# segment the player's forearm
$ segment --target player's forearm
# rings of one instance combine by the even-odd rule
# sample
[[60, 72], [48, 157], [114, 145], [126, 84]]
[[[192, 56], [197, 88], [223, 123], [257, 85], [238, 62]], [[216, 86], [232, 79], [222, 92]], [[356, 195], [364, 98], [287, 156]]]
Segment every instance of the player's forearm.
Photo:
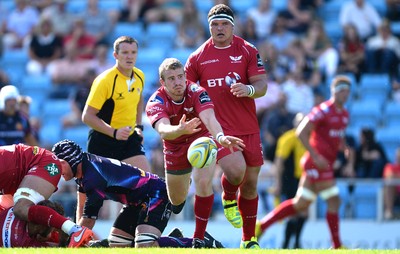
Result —
[[249, 97], [254, 98], [258, 98], [263, 96], [267, 93], [268, 85], [267, 81], [267, 77], [266, 74], [264, 78], [264, 74], [262, 78], [258, 77], [258, 78], [254, 80], [250, 79], [250, 83], [249, 85], [253, 86], [255, 90], [253, 95]]

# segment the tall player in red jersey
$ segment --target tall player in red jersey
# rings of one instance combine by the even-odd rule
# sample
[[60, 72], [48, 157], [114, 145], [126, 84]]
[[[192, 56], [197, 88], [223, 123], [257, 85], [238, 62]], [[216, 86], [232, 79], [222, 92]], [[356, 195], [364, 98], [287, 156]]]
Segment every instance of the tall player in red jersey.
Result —
[[0, 195], [7, 194], [12, 194], [14, 203], [13, 212], [17, 218], [40, 225], [43, 225], [60, 229], [72, 237], [68, 247], [78, 247], [85, 244], [93, 237], [93, 232], [89, 229], [75, 224], [75, 223], [59, 214], [54, 210], [45, 206], [37, 205], [39, 202], [49, 198], [56, 189], [61, 176], [64, 175], [61, 168], [61, 162], [54, 154], [47, 150], [36, 146], [29, 146], [22, 144], [16, 144], [18, 145], [0, 146]]
[[267, 90], [267, 78], [263, 63], [256, 48], [246, 41], [234, 34], [234, 17], [233, 12], [227, 5], [219, 4], [211, 8], [208, 14], [208, 20], [211, 37], [190, 56], [185, 67], [188, 81], [197, 82], [206, 89], [215, 106], [216, 116], [226, 134], [234, 136], [243, 140], [246, 146], [245, 151], [236, 151], [232, 153], [229, 149], [221, 148], [218, 153], [218, 162], [224, 172], [221, 180], [223, 191], [222, 197], [225, 215], [232, 225], [237, 228], [243, 227], [241, 248], [259, 248], [255, 233], [255, 227], [258, 205], [257, 182], [260, 168], [263, 163], [262, 146], [254, 99], [265, 95]]
[[[187, 158], [187, 149], [196, 138], [213, 136], [220, 145], [232, 150], [237, 149], [242, 150], [242, 140], [231, 136], [223, 135], [222, 128], [216, 119], [214, 112], [214, 106], [205, 89], [194, 83], [187, 83], [183, 66], [179, 60], [174, 58], [166, 58], [159, 67], [159, 74], [161, 86], [150, 98], [146, 106], [146, 112], [154, 129], [159, 133], [163, 140], [167, 188], [169, 199], [173, 205], [178, 206], [184, 203], [189, 190], [192, 168]], [[212, 182], [215, 167], [215, 163], [203, 169], [194, 169], [193, 176], [195, 187], [195, 194], [194, 209], [196, 225], [193, 240], [193, 248], [203, 248], [205, 244], [204, 239], [206, 227], [211, 214], [214, 198]]]
[[270, 225], [282, 219], [296, 214], [308, 208], [318, 195], [327, 202], [327, 207], [326, 219], [330, 230], [333, 246], [333, 248], [342, 248], [339, 232], [339, 221], [338, 212], [340, 204], [339, 191], [334, 178], [334, 174], [333, 165], [340, 147], [344, 147], [345, 129], [349, 121], [349, 115], [344, 106], [349, 96], [350, 92], [351, 81], [345, 76], [338, 76], [331, 82], [331, 98], [324, 102], [313, 108], [311, 112], [305, 117], [296, 130], [296, 134], [303, 144], [307, 151], [301, 159], [301, 163], [304, 170], [299, 185], [297, 192], [295, 197], [282, 203], [263, 218], [257, 226], [257, 235], [261, 235]]

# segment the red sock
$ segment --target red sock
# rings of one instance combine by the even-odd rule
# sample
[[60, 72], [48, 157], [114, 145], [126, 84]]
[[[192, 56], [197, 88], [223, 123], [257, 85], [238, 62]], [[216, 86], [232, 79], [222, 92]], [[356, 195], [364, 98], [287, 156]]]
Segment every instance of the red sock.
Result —
[[294, 207], [293, 203], [293, 199], [288, 199], [290, 200], [287, 200], [282, 203], [272, 211], [265, 216], [261, 221], [261, 230], [264, 231], [270, 226], [274, 223], [285, 218], [290, 216], [296, 214], [297, 212]]
[[255, 236], [255, 226], [257, 217], [258, 203], [258, 196], [255, 198], [251, 200], [246, 199], [239, 195], [238, 202], [238, 207], [243, 219], [243, 229], [242, 227], [243, 234], [242, 239], [243, 241], [247, 241], [251, 240], [252, 237]]
[[207, 197], [201, 197], [197, 195], [195, 197], [194, 207], [195, 221], [196, 225], [195, 227], [195, 231], [193, 237], [194, 238], [204, 239], [204, 235], [211, 212], [214, 200], [214, 194], [211, 195]]
[[339, 218], [337, 213], [327, 212], [326, 214], [326, 218], [330, 231], [332, 239], [333, 245], [333, 246], [335, 249], [340, 247], [341, 245], [341, 243], [339, 235]]
[[225, 174], [222, 174], [221, 179], [221, 183], [223, 191], [223, 197], [221, 197], [225, 200], [236, 200], [236, 194], [240, 185], [233, 185], [226, 179]]
[[44, 225], [55, 228], [60, 229], [65, 221], [69, 220], [68, 219], [58, 213], [54, 210], [48, 207], [39, 205], [34, 205], [29, 208], [28, 213], [28, 219], [29, 221], [40, 225]]

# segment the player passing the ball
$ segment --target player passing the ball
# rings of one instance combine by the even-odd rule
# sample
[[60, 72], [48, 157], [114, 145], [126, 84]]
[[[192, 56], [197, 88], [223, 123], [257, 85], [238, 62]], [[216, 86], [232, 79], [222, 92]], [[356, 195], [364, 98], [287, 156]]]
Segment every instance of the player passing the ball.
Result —
[[208, 14], [208, 20], [211, 37], [193, 53], [190, 56], [186, 64], [185, 69], [188, 80], [197, 83], [206, 90], [214, 104], [215, 115], [222, 127], [225, 134], [232, 135], [243, 140], [246, 146], [243, 150], [236, 150], [232, 153], [229, 149], [223, 148], [218, 151], [217, 160], [222, 169], [223, 173], [221, 180], [223, 191], [222, 197], [225, 215], [230, 223], [236, 228], [242, 228], [242, 237], [241, 248], [259, 248], [255, 234], [255, 228], [258, 205], [257, 183], [261, 165], [263, 164], [262, 146], [254, 99], [265, 95], [267, 90], [267, 77], [262, 61], [256, 48], [245, 40], [233, 34], [234, 28], [234, 14], [228, 5], [218, 4], [211, 8]]
[[[146, 112], [154, 129], [158, 132], [163, 140], [167, 187], [169, 199], [175, 208], [182, 207], [188, 194], [191, 176], [192, 167], [187, 158], [187, 151], [191, 143], [199, 137], [213, 136], [219, 145], [231, 151], [236, 150], [243, 150], [244, 145], [241, 139], [231, 136], [224, 135], [222, 128], [214, 114], [214, 106], [205, 89], [194, 83], [187, 82], [183, 64], [176, 58], [166, 58], [159, 67], [159, 79], [161, 86], [149, 99], [146, 106]], [[196, 224], [193, 239], [193, 248], [204, 248], [204, 235], [214, 200], [212, 185], [215, 163], [208, 167], [193, 170], [193, 177], [195, 185], [195, 196], [194, 209]]]

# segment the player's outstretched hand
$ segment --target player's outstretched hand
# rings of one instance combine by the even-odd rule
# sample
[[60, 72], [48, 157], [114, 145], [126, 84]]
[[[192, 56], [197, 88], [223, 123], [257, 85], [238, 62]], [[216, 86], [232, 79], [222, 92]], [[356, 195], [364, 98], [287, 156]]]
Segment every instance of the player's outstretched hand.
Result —
[[222, 146], [230, 149], [232, 153], [234, 150], [234, 148], [238, 150], [243, 151], [243, 149], [245, 146], [245, 145], [242, 139], [236, 137], [230, 136], [225, 136], [222, 136], [219, 141]]

